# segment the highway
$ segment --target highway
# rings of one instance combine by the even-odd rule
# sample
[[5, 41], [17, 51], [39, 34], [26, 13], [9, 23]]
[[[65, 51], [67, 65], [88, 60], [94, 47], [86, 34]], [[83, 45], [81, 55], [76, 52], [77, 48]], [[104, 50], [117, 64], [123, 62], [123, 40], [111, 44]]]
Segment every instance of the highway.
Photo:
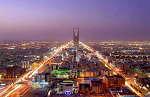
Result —
[[[19, 79], [14, 82], [15, 83], [10, 84], [0, 92], [0, 97], [16, 97], [23, 96], [27, 90], [28, 90], [31, 85], [31, 83], [30, 85], [31, 81], [32, 75], [36, 74], [38, 72], [42, 72], [43, 68], [49, 63], [50, 63], [52, 58], [58, 54], [58, 53], [62, 51], [62, 49], [67, 47], [74, 42], [72, 42], [72, 41], [66, 44], [67, 45], [62, 46], [58, 49], [53, 51], [52, 55], [51, 55], [44, 59], [45, 60], [41, 62], [37, 68], [33, 69], [33, 70], [26, 73], [22, 76], [18, 78]], [[118, 69], [114, 67], [110, 64], [108, 63], [106, 59], [103, 58], [101, 54], [99, 54], [99, 52], [94, 50], [88, 46], [84, 44], [81, 42], [79, 43], [85, 48], [94, 53], [106, 66], [115, 72], [115, 73], [120, 75], [125, 78], [125, 85], [130, 88], [133, 92], [137, 94], [138, 96], [143, 97], [144, 95], [132, 87], [130, 83], [133, 83], [133, 79], [131, 78], [127, 78], [125, 75], [118, 71]], [[24, 84], [20, 84], [21, 81], [21, 83], [25, 82]]]
[[[70, 42], [69, 42], [65, 45], [62, 46], [56, 50], [54, 50], [52, 54], [46, 58], [45, 57], [44, 61], [41, 62], [38, 67], [26, 73], [22, 76], [19, 77], [14, 83], [10, 84], [0, 92], [0, 97], [15, 97], [20, 96], [18, 97], [25, 95], [22, 93], [26, 92], [31, 85], [31, 83], [30, 85], [31, 81], [32, 75], [36, 74], [39, 70], [40, 72], [42, 68], [43, 70], [44, 66], [45, 66], [50, 62], [52, 61], [50, 60], [65, 48], [69, 46], [69, 45], [73, 43], [73, 41], [72, 41]], [[24, 83], [25, 84], [20, 84], [20, 83]]]
[[88, 50], [94, 53], [106, 66], [115, 72], [115, 73], [120, 75], [125, 78], [125, 85], [130, 88], [133, 92], [137, 94], [138, 96], [143, 97], [144, 95], [132, 87], [132, 86], [129, 84], [133, 82], [132, 78], [127, 78], [125, 75], [120, 72], [119, 71], [118, 69], [114, 67], [110, 64], [108, 63], [106, 59], [103, 58], [101, 54], [97, 51], [94, 50], [88, 46], [81, 42], [80, 43], [81, 45]]

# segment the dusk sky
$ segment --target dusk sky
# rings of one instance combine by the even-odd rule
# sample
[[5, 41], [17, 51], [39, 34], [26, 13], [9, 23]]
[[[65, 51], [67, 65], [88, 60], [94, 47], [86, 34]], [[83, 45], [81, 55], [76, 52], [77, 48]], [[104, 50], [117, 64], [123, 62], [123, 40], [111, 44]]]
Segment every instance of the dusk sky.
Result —
[[80, 39], [83, 40], [150, 40], [150, 0], [1, 0], [0, 3], [0, 40], [71, 40], [73, 35], [73, 27], [79, 27], [80, 31]]

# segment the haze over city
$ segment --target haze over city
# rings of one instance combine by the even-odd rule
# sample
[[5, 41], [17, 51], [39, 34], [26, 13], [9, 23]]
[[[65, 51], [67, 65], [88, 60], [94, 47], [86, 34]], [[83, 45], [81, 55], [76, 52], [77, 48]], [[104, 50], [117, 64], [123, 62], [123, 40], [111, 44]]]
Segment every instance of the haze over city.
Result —
[[150, 40], [150, 18], [149, 20], [150, 14], [150, 0], [2, 0], [0, 3], [0, 40], [72, 40], [72, 28], [76, 27], [80, 27], [80, 34], [81, 40], [139, 40], [137, 41], [146, 40]]
[[0, 3], [0, 97], [150, 97], [150, 0], [1, 0]]

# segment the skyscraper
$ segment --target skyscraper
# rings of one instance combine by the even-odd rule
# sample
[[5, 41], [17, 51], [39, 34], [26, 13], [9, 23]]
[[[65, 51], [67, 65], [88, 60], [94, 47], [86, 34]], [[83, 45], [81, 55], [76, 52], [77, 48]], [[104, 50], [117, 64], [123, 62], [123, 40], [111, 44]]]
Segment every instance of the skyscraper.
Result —
[[79, 28], [73, 28], [73, 39], [75, 48], [78, 48], [79, 44]]
[[73, 28], [73, 37], [74, 49], [74, 62], [76, 59], [76, 51], [78, 50], [79, 42], [79, 28]]

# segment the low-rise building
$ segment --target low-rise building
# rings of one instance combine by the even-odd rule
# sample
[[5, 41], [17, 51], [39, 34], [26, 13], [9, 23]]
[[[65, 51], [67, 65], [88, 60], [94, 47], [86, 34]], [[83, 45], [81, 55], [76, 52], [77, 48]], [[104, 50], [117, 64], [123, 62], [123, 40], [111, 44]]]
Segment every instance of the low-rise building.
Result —
[[113, 97], [136, 97], [136, 95], [130, 90], [126, 87], [123, 87], [119, 89], [117, 88], [109, 88], [109, 91], [112, 96]]
[[110, 88], [115, 87], [121, 87], [125, 85], [125, 79], [121, 76], [118, 75], [110, 76], [105, 75], [104, 82], [106, 86], [106, 87]]
[[104, 76], [106, 75], [111, 76], [113, 75], [113, 71], [106, 67], [105, 67], [101, 68], [100, 72], [101, 70], [101, 75], [105, 75]]
[[82, 93], [90, 93], [91, 89], [90, 88], [90, 83], [80, 83], [79, 86], [79, 92]]
[[69, 92], [69, 93], [73, 94], [74, 90], [74, 81], [68, 80], [64, 80], [63, 82], [59, 83], [58, 88], [59, 88], [59, 92], [65, 94]]
[[92, 84], [91, 88], [91, 92], [94, 93], [104, 93], [105, 88], [105, 84], [100, 80], [92, 80], [91, 83]]

